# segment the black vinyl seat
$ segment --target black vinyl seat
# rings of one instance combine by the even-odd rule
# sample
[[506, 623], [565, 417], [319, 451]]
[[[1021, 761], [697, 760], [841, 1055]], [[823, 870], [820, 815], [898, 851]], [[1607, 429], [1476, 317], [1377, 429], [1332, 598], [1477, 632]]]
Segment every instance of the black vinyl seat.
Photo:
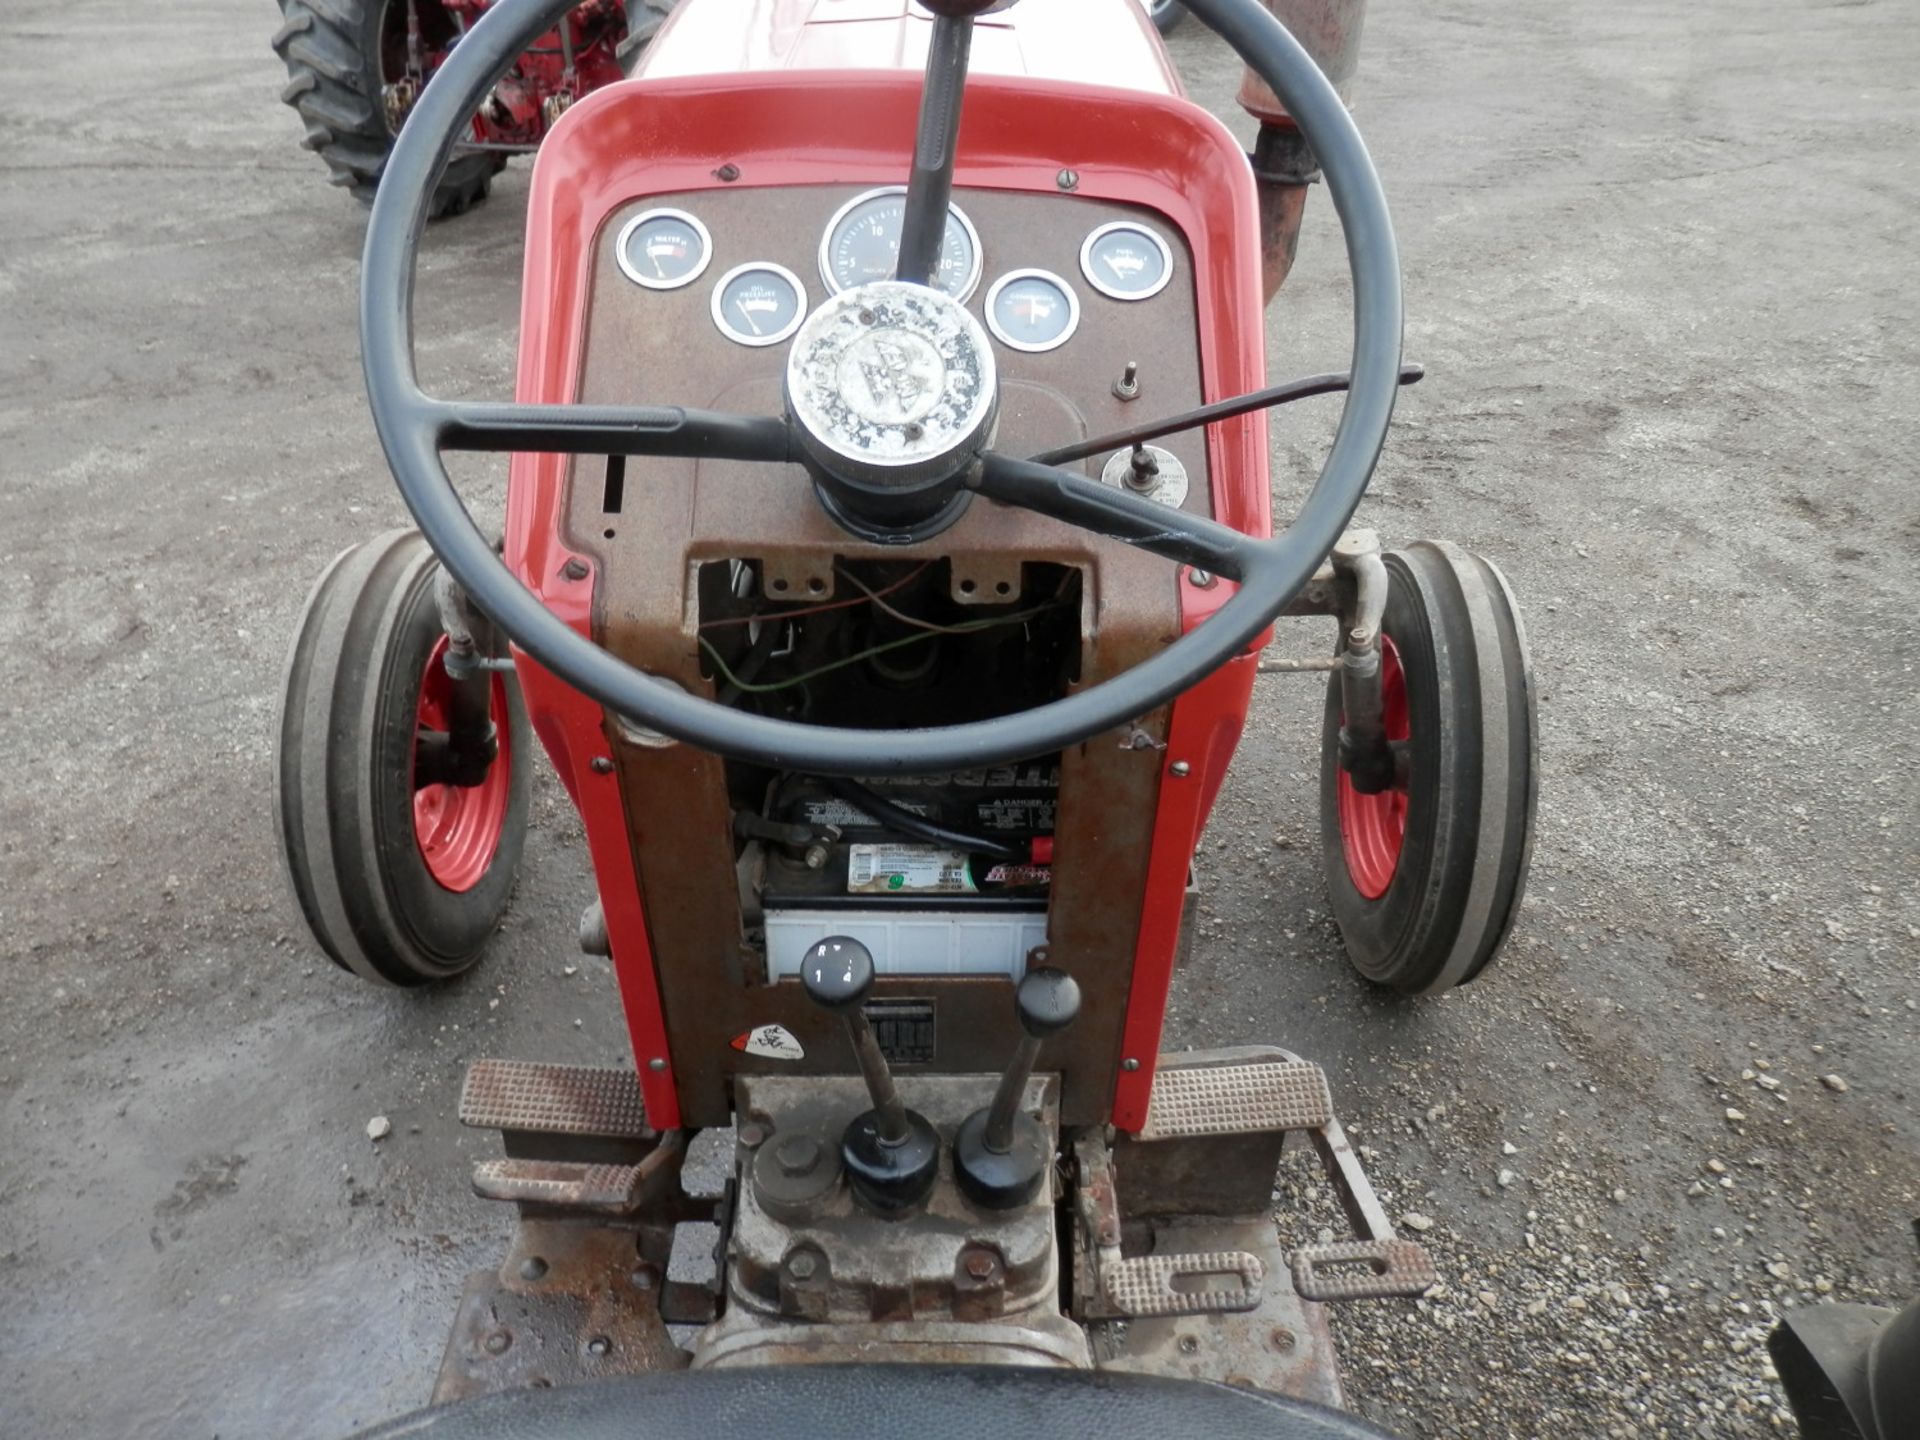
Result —
[[363, 1433], [361, 1440], [744, 1440], [1123, 1440], [1391, 1440], [1390, 1435], [1357, 1417], [1299, 1400], [1211, 1383], [1124, 1374], [1011, 1368], [865, 1365], [755, 1368], [634, 1377], [577, 1386], [504, 1392], [417, 1413]]

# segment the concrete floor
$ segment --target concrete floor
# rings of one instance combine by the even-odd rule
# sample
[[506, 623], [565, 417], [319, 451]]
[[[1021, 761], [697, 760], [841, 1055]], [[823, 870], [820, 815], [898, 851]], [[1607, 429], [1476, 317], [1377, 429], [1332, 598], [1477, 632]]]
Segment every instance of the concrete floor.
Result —
[[[1501, 968], [1443, 1003], [1392, 1004], [1351, 977], [1324, 914], [1313, 807], [1318, 682], [1270, 679], [1205, 851], [1206, 911], [1174, 1008], [1173, 1042], [1272, 1040], [1320, 1057], [1395, 1209], [1427, 1214], [1451, 1284], [1439, 1299], [1342, 1317], [1352, 1389], [1366, 1410], [1408, 1435], [1760, 1434], [1772, 1399], [1750, 1333], [1767, 1306], [1911, 1292], [1920, 1162], [1914, 1082], [1920, 977], [1915, 601], [1920, 598], [1920, 316], [1912, 223], [1920, 208], [1920, 33], [1902, 4], [1734, 0], [1577, 6], [1448, 1], [1374, 7], [1359, 109], [1397, 214], [1408, 285], [1408, 350], [1432, 375], [1407, 397], [1364, 517], [1393, 540], [1451, 537], [1496, 559], [1523, 598], [1541, 687], [1545, 783], [1529, 905]], [[541, 789], [517, 903], [493, 959], [450, 989], [397, 996], [347, 981], [305, 941], [278, 877], [268, 819], [270, 725], [287, 635], [310, 580], [337, 549], [402, 519], [363, 408], [353, 319], [363, 211], [327, 185], [284, 106], [267, 0], [10, 0], [0, 19], [0, 587], [0, 1433], [27, 1436], [333, 1436], [424, 1402], [461, 1278], [498, 1252], [507, 1218], [467, 1195], [465, 1167], [492, 1142], [453, 1123], [462, 1066], [483, 1053], [618, 1062], [625, 1054], [610, 976], [574, 951], [573, 921], [592, 890], [576, 823], [551, 784]], [[432, 230], [419, 299], [427, 383], [476, 396], [509, 392], [526, 165], [516, 164], [480, 212]], [[1317, 197], [1290, 296], [1269, 319], [1274, 374], [1335, 368], [1344, 354], [1344, 285], [1329, 208]], [[1332, 426], [1325, 401], [1275, 424], [1277, 501], [1295, 500]], [[1238, 68], [1191, 26], [1174, 48], [1196, 98], [1228, 115]], [[363, 1131], [374, 1113], [396, 1125], [377, 1149]]]

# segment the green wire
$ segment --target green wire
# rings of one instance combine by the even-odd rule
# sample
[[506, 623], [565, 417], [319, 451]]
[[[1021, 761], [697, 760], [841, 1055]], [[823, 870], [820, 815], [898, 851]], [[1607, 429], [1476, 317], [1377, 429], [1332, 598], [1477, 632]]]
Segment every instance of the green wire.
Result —
[[863, 662], [884, 653], [948, 633], [972, 633], [996, 627], [1027, 622], [1053, 607], [1048, 605], [1007, 616], [965, 623], [943, 631], [926, 631], [891, 641], [787, 679], [763, 684], [741, 681], [732, 671], [715, 647], [702, 635], [699, 642], [724, 680], [742, 693], [761, 694], [774, 692], [810, 681], [842, 668]]

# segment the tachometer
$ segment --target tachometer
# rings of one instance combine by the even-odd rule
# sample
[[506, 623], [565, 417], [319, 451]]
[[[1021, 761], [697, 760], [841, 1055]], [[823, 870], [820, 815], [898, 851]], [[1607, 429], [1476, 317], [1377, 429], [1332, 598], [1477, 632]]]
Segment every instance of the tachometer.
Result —
[[[874, 281], [894, 278], [905, 211], [905, 188], [896, 186], [874, 190], [855, 197], [834, 214], [820, 245], [819, 262], [822, 279], [832, 293]], [[957, 206], [950, 206], [936, 280], [937, 288], [957, 300], [966, 301], [979, 283], [982, 265], [979, 237], [971, 222]]]

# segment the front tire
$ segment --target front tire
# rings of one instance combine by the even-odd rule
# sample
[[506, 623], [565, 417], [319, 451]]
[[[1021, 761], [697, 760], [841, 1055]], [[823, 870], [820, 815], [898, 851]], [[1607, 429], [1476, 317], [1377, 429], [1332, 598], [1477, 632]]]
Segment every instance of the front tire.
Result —
[[[283, 23], [271, 42], [290, 74], [280, 98], [298, 112], [305, 124], [304, 147], [317, 152], [329, 167], [332, 183], [347, 187], [356, 198], [371, 203], [395, 137], [386, 111], [383, 56], [390, 47], [389, 14], [405, 15], [403, 0], [280, 0]], [[435, 218], [462, 213], [487, 197], [493, 176], [506, 164], [504, 155], [483, 153], [454, 156], [438, 184], [430, 213]]]
[[1406, 785], [1375, 796], [1355, 792], [1338, 759], [1342, 711], [1339, 672], [1331, 678], [1325, 709], [1321, 785], [1323, 865], [1334, 915], [1354, 966], [1368, 979], [1408, 994], [1434, 994], [1471, 981], [1491, 963], [1507, 939], [1524, 893], [1538, 784], [1535, 695], [1520, 616], [1504, 577], [1493, 564], [1450, 544], [1422, 542], [1384, 556], [1390, 592], [1382, 630], [1382, 688], [1388, 739], [1407, 746]]
[[530, 795], [531, 733], [517, 687], [505, 672], [489, 675], [490, 710], [499, 749], [477, 785], [416, 784], [415, 753], [421, 730], [446, 729], [449, 680], [441, 663], [447, 644], [433, 590], [440, 566], [417, 531], [401, 529], [347, 550], [328, 567], [306, 603], [291, 650], [277, 731], [275, 806], [281, 853], [300, 910], [316, 942], [342, 968], [373, 982], [409, 987], [453, 977], [474, 965], [505, 912], [525, 840]]

